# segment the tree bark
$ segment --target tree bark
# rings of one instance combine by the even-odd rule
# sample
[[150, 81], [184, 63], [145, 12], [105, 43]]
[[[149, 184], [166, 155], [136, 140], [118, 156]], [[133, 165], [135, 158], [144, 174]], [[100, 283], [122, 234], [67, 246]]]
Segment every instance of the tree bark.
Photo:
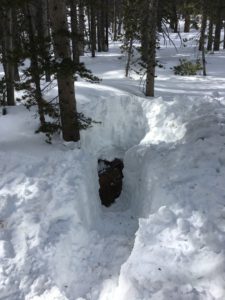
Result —
[[188, 33], [190, 30], [190, 15], [189, 14], [185, 14], [185, 21], [184, 28], [184, 32]]
[[90, 33], [91, 49], [92, 57], [95, 57], [96, 43], [96, 21], [95, 10], [93, 0], [91, 0], [90, 17], [91, 21], [89, 22], [91, 23], [90, 26], [91, 27], [90, 29]]
[[147, 2], [148, 8], [149, 9], [145, 12], [148, 13], [148, 20], [147, 24], [148, 32], [148, 49], [147, 66], [146, 87], [146, 96], [149, 96], [154, 97], [154, 83], [155, 79], [156, 53], [156, 38], [157, 18], [157, 14], [158, 0], [148, 0]]
[[49, 4], [50, 18], [52, 30], [54, 47], [54, 51], [56, 60], [60, 64], [59, 66], [60, 68], [57, 73], [58, 91], [59, 95], [60, 113], [61, 118], [63, 139], [66, 141], [78, 141], [80, 138], [77, 114], [75, 95], [74, 82], [73, 75], [71, 70], [66, 71], [65, 67], [70, 64], [71, 60], [70, 41], [68, 34], [68, 29], [66, 9], [66, 5], [65, 0], [49, 0]]
[[177, 33], [178, 31], [178, 22], [177, 13], [177, 9], [176, 0], [173, 0], [172, 5], [172, 10], [171, 23], [171, 27], [174, 31], [174, 33]]
[[213, 39], [213, 24], [212, 17], [210, 17], [208, 31], [208, 38], [207, 49], [208, 51], [212, 51]]
[[71, 23], [72, 41], [72, 49], [73, 61], [78, 64], [79, 64], [80, 60], [80, 51], [79, 38], [78, 25], [77, 6], [77, 0], [70, 0], [70, 9]]
[[117, 39], [117, 11], [116, 0], [113, 0], [113, 41], [116, 41]]
[[103, 51], [103, 47], [102, 40], [103, 40], [102, 36], [102, 32], [101, 25], [102, 27], [101, 16], [101, 12], [100, 8], [101, 8], [99, 0], [98, 0], [97, 5], [98, 5], [97, 10], [97, 40], [98, 48], [98, 52], [102, 52]]
[[225, 21], [224, 23], [224, 36], [223, 45], [223, 49], [225, 49]]
[[45, 61], [46, 67], [45, 74], [46, 82], [50, 82], [51, 81], [50, 66], [49, 58], [50, 50], [50, 34], [49, 27], [48, 8], [48, 4], [47, 0], [41, 0], [41, 35], [42, 35], [44, 40], [45, 54]]
[[206, 1], [208, 0], [202, 0], [202, 16], [201, 33], [200, 42], [199, 47], [202, 52], [202, 58], [203, 74], [204, 76], [208, 75], [206, 73], [206, 68], [205, 51], [205, 34], [207, 23], [207, 10]]
[[12, 8], [7, 8], [4, 13], [4, 19], [3, 17], [4, 24], [3, 28], [4, 39], [3, 37], [4, 42], [5, 62], [4, 61], [5, 67], [6, 88], [7, 92], [7, 105], [11, 106], [15, 105], [14, 84], [14, 75], [15, 67], [14, 69], [13, 50], [13, 33], [12, 29], [13, 27], [12, 12]]
[[128, 51], [128, 56], [126, 66], [125, 72], [125, 76], [128, 77], [130, 68], [131, 59], [132, 53], [133, 43], [133, 39], [131, 38], [129, 42]]
[[162, 25], [162, 16], [163, 18], [162, 13], [162, 6], [159, 6], [158, 4], [157, 17], [157, 26], [158, 32], [163, 32]]
[[109, 47], [109, 39], [108, 35], [109, 29], [108, 11], [109, 7], [108, 2], [108, 0], [105, 0], [104, 13], [105, 27], [104, 42], [105, 47], [105, 51], [108, 51]]
[[78, 27], [79, 25], [79, 50], [80, 56], [83, 56], [84, 54], [84, 45], [85, 40], [84, 37], [85, 26], [84, 11], [84, 0], [79, 0], [79, 22]]
[[98, 46], [98, 50], [99, 52], [103, 51], [107, 52], [108, 50], [108, 13], [107, 9], [108, 5], [108, 0], [98, 0], [97, 4], [98, 4], [97, 23], [97, 32]]
[[205, 0], [201, 1], [203, 2], [203, 12], [201, 26], [201, 30], [199, 44], [199, 51], [203, 51], [202, 50], [204, 46], [205, 40], [205, 33], [207, 22], [207, 18], [205, 4]]
[[35, 95], [35, 99], [37, 103], [39, 118], [41, 127], [43, 130], [46, 123], [45, 121], [44, 108], [44, 101], [42, 96], [40, 80], [39, 66], [38, 63], [38, 56], [37, 49], [35, 41], [35, 37], [37, 34], [37, 27], [35, 23], [37, 10], [36, 12], [35, 7], [35, 6], [30, 3], [26, 5], [26, 14], [28, 21], [28, 31], [30, 48], [31, 58], [31, 76], [33, 81], [35, 85], [35, 89], [34, 93]]
[[[21, 47], [20, 43], [20, 39], [18, 30], [17, 19], [17, 13], [15, 9], [15, 8], [12, 9], [12, 13], [13, 29], [12, 27], [13, 35], [13, 51], [15, 52], [17, 48], [19, 48]], [[18, 66], [18, 62], [15, 58], [14, 63], [14, 80], [19, 82], [20, 80], [19, 70]]]
[[216, 26], [215, 30], [214, 45], [214, 51], [219, 51], [220, 49], [220, 37], [222, 25], [222, 18], [221, 20], [222, 14], [222, 1], [220, 0], [217, 7], [216, 18]]

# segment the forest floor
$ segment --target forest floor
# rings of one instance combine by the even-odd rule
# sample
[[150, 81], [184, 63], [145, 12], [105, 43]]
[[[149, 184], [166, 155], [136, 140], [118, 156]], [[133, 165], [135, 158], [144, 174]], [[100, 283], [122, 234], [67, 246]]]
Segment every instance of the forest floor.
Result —
[[[109, 53], [98, 53], [95, 59], [85, 55], [84, 62], [102, 81], [98, 84], [91, 84], [79, 79], [76, 83], [76, 96], [79, 110], [99, 123], [93, 124], [92, 128], [82, 131], [80, 144], [64, 143], [56, 136], [51, 145], [46, 143], [44, 134], [34, 134], [38, 124], [34, 110], [28, 111], [21, 105], [8, 109], [8, 114], [0, 117], [0, 269], [0, 300], [131, 300], [225, 300], [225, 190], [224, 186], [225, 170], [225, 51], [207, 55], [207, 76], [175, 76], [171, 68], [179, 63], [180, 58], [197, 59], [199, 54], [196, 48], [195, 33], [181, 34], [187, 41], [185, 46], [181, 44], [178, 34], [170, 34], [177, 49], [167, 40], [167, 45], [162, 41], [157, 56], [164, 68], [157, 68], [156, 89], [155, 98], [145, 98], [138, 74], [131, 72], [129, 79], [124, 77], [125, 56], [120, 52], [119, 43], [111, 43]], [[125, 165], [122, 195], [109, 209], [100, 205], [97, 163], [99, 158], [110, 160], [116, 157], [123, 159]], [[58, 92], [55, 88], [46, 95], [50, 99]]]

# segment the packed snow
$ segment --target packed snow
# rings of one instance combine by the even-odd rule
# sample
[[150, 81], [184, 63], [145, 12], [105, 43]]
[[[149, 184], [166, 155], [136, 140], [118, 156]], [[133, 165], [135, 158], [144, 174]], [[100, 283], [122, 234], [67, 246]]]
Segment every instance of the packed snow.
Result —
[[[87, 56], [83, 58], [88, 67], [103, 80], [100, 84], [90, 84], [80, 79], [76, 84], [76, 95], [79, 110], [97, 122], [93, 127], [82, 132], [80, 144], [63, 143], [61, 139], [55, 138], [52, 145], [46, 144], [44, 135], [34, 133], [38, 125], [34, 110], [28, 111], [21, 105], [8, 109], [8, 114], [0, 117], [0, 159], [1, 163], [0, 200], [0, 299], [17, 300], [172, 300], [225, 300], [225, 190], [224, 186], [225, 168], [225, 70], [221, 63], [225, 56], [225, 51], [207, 55], [208, 76], [204, 78], [200, 75], [187, 77], [175, 76], [170, 67], [177, 65], [180, 57], [196, 57], [194, 33], [189, 33], [190, 40], [185, 47], [180, 47], [179, 36], [171, 34], [177, 50], [167, 40], [167, 45], [162, 44], [157, 56], [165, 68], [157, 70], [156, 98], [143, 97], [142, 88], [135, 72], [130, 74], [131, 78], [124, 78], [125, 56], [120, 53], [119, 43], [112, 43], [109, 53], [99, 54], [94, 59]], [[124, 178], [122, 195], [109, 209], [100, 206], [98, 175], [98, 158], [110, 160], [116, 157], [124, 160]], [[46, 95], [50, 99], [57, 93], [55, 88]]]

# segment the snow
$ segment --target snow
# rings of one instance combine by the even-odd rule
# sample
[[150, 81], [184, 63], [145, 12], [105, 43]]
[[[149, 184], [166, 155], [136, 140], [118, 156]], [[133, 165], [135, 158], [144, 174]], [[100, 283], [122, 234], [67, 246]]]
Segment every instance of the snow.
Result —
[[[187, 47], [180, 47], [179, 36], [171, 34], [178, 53], [169, 42], [158, 51], [159, 58], [164, 64], [164, 69], [157, 69], [156, 95], [154, 99], [144, 97], [139, 81], [134, 73], [130, 78], [124, 78], [124, 68], [125, 58], [120, 54], [119, 43], [111, 43], [110, 53], [98, 54], [96, 58], [84, 57], [85, 64], [104, 80], [99, 84], [89, 84], [80, 79], [76, 84], [76, 94], [79, 110], [97, 122], [92, 128], [81, 132], [81, 144], [63, 143], [61, 139], [54, 138], [52, 146], [46, 143], [44, 135], [34, 133], [38, 125], [38, 120], [34, 118], [34, 111], [29, 112], [21, 105], [8, 109], [8, 114], [0, 117], [0, 200], [0, 299], [19, 300], [161, 300], [223, 300], [225, 296], [225, 191], [224, 187], [225, 167], [225, 88], [224, 69], [221, 63], [225, 52], [207, 55], [208, 76], [204, 78], [200, 75], [188, 77], [174, 76], [170, 67], [177, 64], [181, 56], [194, 58], [197, 54], [194, 39], [187, 42]], [[124, 177], [122, 194], [115, 204], [108, 208], [101, 207], [98, 192], [98, 158], [110, 160], [116, 157], [124, 159]], [[57, 92], [55, 88], [46, 94], [50, 99]], [[189, 33], [187, 37], [195, 37], [195, 33]]]

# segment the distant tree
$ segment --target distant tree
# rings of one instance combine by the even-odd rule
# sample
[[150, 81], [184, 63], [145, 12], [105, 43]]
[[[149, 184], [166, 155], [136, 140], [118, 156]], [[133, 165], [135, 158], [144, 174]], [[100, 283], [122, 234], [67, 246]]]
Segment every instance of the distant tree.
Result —
[[207, 23], [207, 0], [202, 0], [202, 16], [201, 33], [199, 45], [199, 50], [203, 51], [202, 52], [202, 59], [203, 71], [203, 75], [206, 76], [206, 67], [205, 50], [205, 34]]
[[90, 46], [92, 57], [95, 57], [96, 45], [96, 10], [94, 0], [89, 0], [89, 20], [90, 18], [89, 26], [90, 44]]
[[73, 61], [78, 64], [80, 61], [80, 51], [78, 39], [79, 39], [78, 20], [78, 15], [77, 11], [78, 9], [77, 2], [79, 1], [75, 0], [69, 0], [70, 11], [71, 25], [71, 33], [72, 45], [72, 49]]
[[208, 51], [212, 51], [213, 41], [213, 19], [211, 14], [209, 18], [208, 32], [208, 36], [207, 49]]
[[85, 41], [85, 5], [84, 7], [85, 1], [83, 0], [78, 0], [78, 37], [77, 41], [79, 45], [78, 47], [79, 49], [79, 55], [82, 56], [84, 55]]
[[221, 0], [217, 0], [216, 3], [216, 12], [215, 25], [215, 29], [214, 46], [214, 51], [219, 51], [220, 49], [220, 40], [222, 25], [222, 5], [223, 1]]
[[[30, 61], [31, 61], [30, 66], [27, 70], [27, 76], [31, 77], [31, 82], [35, 85], [33, 92], [38, 108], [39, 117], [40, 121], [40, 127], [41, 131], [44, 130], [46, 122], [45, 117], [44, 108], [45, 102], [42, 96], [41, 85], [41, 81], [42, 71], [39, 58], [40, 52], [40, 47], [44, 46], [40, 41], [38, 34], [37, 21], [38, 11], [38, 7], [35, 1], [33, 0], [25, 5], [25, 12], [27, 24], [27, 31], [29, 39], [28, 38], [26, 47], [27, 51], [26, 55], [29, 55]], [[28, 77], [28, 82], [30, 81]]]
[[97, 12], [97, 35], [98, 51], [100, 52], [102, 51], [107, 52], [109, 47], [108, 38], [109, 40], [108, 33], [108, 29], [109, 31], [108, 25], [109, 27], [108, 15], [108, 11], [109, 7], [108, 4], [108, 0], [96, 0]]
[[130, 0], [126, 0], [123, 5], [124, 25], [124, 43], [122, 47], [123, 51], [127, 52], [127, 60], [125, 70], [125, 76], [128, 77], [130, 69], [133, 51], [134, 51], [133, 46], [134, 41], [140, 39], [140, 37], [139, 30], [140, 32], [139, 11], [135, 8], [137, 8], [137, 0], [132, 1]]
[[13, 52], [14, 48], [13, 43], [13, 26], [12, 9], [13, 8], [8, 5], [4, 3], [2, 4], [0, 16], [1, 21], [2, 35], [1, 39], [2, 41], [2, 62], [4, 67], [5, 77], [7, 96], [7, 105], [11, 106], [15, 105], [14, 85], [15, 63], [14, 65]]

